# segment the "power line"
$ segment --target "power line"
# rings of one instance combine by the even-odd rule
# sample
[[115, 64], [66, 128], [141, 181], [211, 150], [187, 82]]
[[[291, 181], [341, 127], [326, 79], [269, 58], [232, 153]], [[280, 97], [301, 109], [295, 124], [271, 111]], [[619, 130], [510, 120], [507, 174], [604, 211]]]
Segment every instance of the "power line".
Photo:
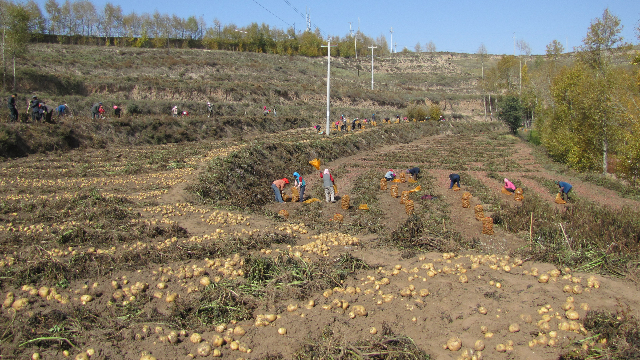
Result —
[[[293, 6], [289, 0], [282, 0], [297, 13], [306, 21], [308, 21], [307, 16], [308, 15], [304, 14], [298, 10], [295, 6]], [[315, 29], [319, 30], [323, 37], [326, 36], [326, 33], [320, 29], [317, 25], [313, 24], [311, 24]], [[254, 2], [256, 1], [254, 0], [253, 0]]]
[[285, 21], [277, 15], [275, 14], [271, 11], [259, 3], [255, 0], [252, 1], [261, 7], [266, 11], [270, 13], [272, 15], [280, 20], [284, 23], [288, 25], [288, 26], [292, 26], [290, 24]]

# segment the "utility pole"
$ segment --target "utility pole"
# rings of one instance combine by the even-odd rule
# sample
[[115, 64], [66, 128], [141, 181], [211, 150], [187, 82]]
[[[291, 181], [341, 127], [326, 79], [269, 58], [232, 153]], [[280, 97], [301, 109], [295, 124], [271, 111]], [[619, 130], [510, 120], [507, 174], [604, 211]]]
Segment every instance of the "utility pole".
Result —
[[484, 76], [484, 54], [481, 54], [482, 70], [482, 79], [483, 95], [484, 117], [486, 121], [487, 110], [486, 105], [486, 99], [484, 89], [485, 91]]
[[390, 42], [391, 48], [391, 53], [393, 53], [393, 30], [392, 26], [390, 30], [391, 36]]
[[353, 31], [352, 26], [351, 27], [352, 22], [349, 22], [350, 28], [350, 34], [353, 38], [354, 37], [354, 44], [355, 58], [357, 61], [357, 31], [355, 38], [353, 35]]
[[354, 44], [355, 58], [357, 61], [357, 32], [356, 35], [354, 38]]
[[373, 49], [377, 48], [378, 47], [371, 46], [368, 47], [371, 49], [371, 90], [374, 90], [374, 75], [373, 77], [374, 71], [374, 64], [373, 60], [374, 58], [373, 53]]
[[329, 135], [330, 131], [330, 48], [331, 50], [330, 37], [328, 40], [328, 45], [326, 46], [322, 45], [321, 47], [327, 47], [328, 51], [328, 55], [327, 60], [328, 58], [327, 77], [327, 94], [326, 117], [326, 130], [325, 132], [327, 136]]

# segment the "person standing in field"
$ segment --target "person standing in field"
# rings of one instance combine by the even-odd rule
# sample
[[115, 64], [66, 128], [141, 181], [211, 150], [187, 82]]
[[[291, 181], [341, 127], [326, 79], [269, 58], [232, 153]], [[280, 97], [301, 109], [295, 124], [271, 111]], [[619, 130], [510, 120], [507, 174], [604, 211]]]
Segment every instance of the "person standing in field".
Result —
[[122, 117], [121, 116], [121, 108], [116, 105], [113, 106], [114, 112], [114, 116], [118, 118]]
[[306, 184], [305, 180], [302, 178], [298, 172], [294, 172], [293, 174], [294, 178], [294, 187], [298, 188], [299, 190], [299, 201], [303, 203], [304, 191], [305, 193]]
[[207, 102], [207, 106], [208, 118], [211, 118], [213, 115], [213, 108], [211, 103], [209, 102]]
[[449, 189], [453, 188], [453, 184], [457, 184], [458, 187], [460, 187], [460, 176], [457, 174], [453, 173], [449, 175], [450, 182], [450, 186]]
[[274, 191], [275, 197], [277, 202], [282, 203], [284, 202], [282, 198], [282, 194], [281, 193], [286, 185], [287, 184], [289, 184], [289, 180], [286, 178], [282, 178], [284, 179], [279, 179], [274, 181], [271, 186]]
[[100, 109], [102, 105], [101, 101], [93, 105], [91, 109], [92, 117], [92, 119], [100, 118]]
[[40, 120], [40, 116], [39, 112], [40, 112], [39, 106], [40, 102], [37, 97], [38, 96], [33, 96], [32, 99], [29, 104], [29, 109], [31, 112], [31, 117], [33, 122], [38, 121]]
[[18, 121], [18, 112], [16, 106], [16, 98], [17, 94], [13, 93], [9, 98], [8, 101], [8, 107], [10, 111], [10, 117], [12, 122], [14, 122]]
[[569, 193], [572, 189], [572, 185], [566, 182], [560, 181], [556, 181], [557, 186], [558, 185], [560, 194], [565, 201], [570, 200], [569, 195]]
[[53, 116], [54, 108], [45, 104], [46, 103], [42, 103], [40, 104], [42, 111], [42, 113], [44, 118], [44, 122], [51, 123], [53, 123], [52, 116]]
[[512, 193], [514, 193], [516, 189], [516, 186], [510, 181], [506, 178], [504, 178], [504, 188], [508, 191]]
[[179, 116], [178, 115], [178, 107], [176, 106], [174, 106], [171, 111], [172, 112], [172, 116], [175, 117]]
[[326, 202], [332, 201], [331, 202], [335, 202], [334, 179], [331, 174], [330, 175], [329, 169], [325, 169], [323, 173], [320, 173], [320, 178], [324, 179], [323, 180], [323, 185], [325, 193], [325, 198]]

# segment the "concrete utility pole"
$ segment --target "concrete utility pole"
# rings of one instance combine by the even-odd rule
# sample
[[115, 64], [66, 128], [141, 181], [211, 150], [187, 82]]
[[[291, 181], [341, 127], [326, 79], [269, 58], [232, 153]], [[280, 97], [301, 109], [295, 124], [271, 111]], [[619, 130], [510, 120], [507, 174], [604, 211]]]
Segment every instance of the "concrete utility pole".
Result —
[[331, 50], [330, 37], [328, 40], [328, 45], [326, 46], [322, 45], [321, 47], [327, 47], [328, 51], [328, 57], [327, 78], [327, 95], [326, 116], [326, 130], [325, 132], [327, 136], [329, 135], [330, 131], [330, 48]]
[[390, 30], [391, 36], [390, 42], [391, 48], [391, 53], [393, 53], [393, 30], [392, 26]]
[[354, 44], [355, 58], [357, 61], [357, 36], [358, 32], [356, 32], [355, 38], [353, 35], [353, 30], [351, 24], [353, 23], [349, 22], [350, 28], [350, 36], [354, 37]]
[[357, 33], [356, 31], [356, 36], [354, 38], [354, 42], [355, 56], [356, 61], [357, 59]]
[[374, 60], [373, 53], [373, 49], [378, 48], [377, 47], [371, 46], [368, 47], [371, 49], [371, 90], [374, 90], [374, 75], [373, 77], [374, 71], [374, 65], [373, 58]]

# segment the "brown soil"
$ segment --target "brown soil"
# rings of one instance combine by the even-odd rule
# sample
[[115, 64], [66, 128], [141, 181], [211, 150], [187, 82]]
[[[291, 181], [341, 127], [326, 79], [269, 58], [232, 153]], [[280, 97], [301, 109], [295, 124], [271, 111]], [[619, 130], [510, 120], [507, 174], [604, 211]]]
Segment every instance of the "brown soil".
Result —
[[[468, 241], [478, 240], [478, 251], [454, 254], [429, 252], [407, 256], [401, 251], [385, 246], [375, 234], [359, 237], [357, 244], [330, 245], [326, 257], [295, 248], [305, 258], [331, 260], [345, 251], [373, 266], [371, 270], [360, 271], [331, 293], [316, 292], [311, 297], [316, 306], [306, 309], [307, 301], [265, 299], [251, 320], [226, 325], [228, 329], [240, 326], [247, 330], [245, 336], [230, 335], [251, 353], [233, 351], [226, 345], [222, 349], [223, 358], [261, 359], [278, 355], [288, 360], [307, 343], [317, 343], [324, 334], [341, 346], [363, 340], [382, 339], [383, 330], [410, 337], [423, 350], [436, 359], [458, 359], [464, 350], [473, 350], [476, 340], [484, 340], [484, 359], [554, 359], [589, 335], [579, 329], [572, 331], [558, 330], [563, 323], [570, 321], [562, 307], [571, 295], [579, 317], [583, 319], [587, 309], [615, 311], [627, 306], [639, 317], [640, 299], [636, 284], [624, 280], [561, 269], [561, 274], [543, 283], [538, 277], [555, 269], [553, 265], [528, 261], [508, 256], [517, 249], [528, 245], [527, 236], [514, 235], [496, 226], [494, 235], [482, 235], [482, 223], [475, 219], [473, 207], [481, 202], [473, 196], [470, 208], [462, 208], [460, 198], [466, 187], [463, 177], [461, 191], [448, 190], [450, 168], [422, 168], [422, 175], [434, 177], [437, 188], [432, 195], [445, 201], [450, 209], [450, 219], [441, 225], [457, 232]], [[191, 238], [178, 239], [168, 246], [183, 246], [193, 242], [206, 243], [220, 231], [245, 235], [252, 230], [273, 231], [284, 225], [260, 214], [243, 214], [247, 217], [236, 225], [205, 222], [215, 210], [206, 206], [186, 205], [191, 198], [184, 188], [197, 179], [199, 171], [179, 169], [159, 171], [136, 179], [142, 184], [123, 186], [131, 177], [94, 179], [104, 193], [117, 192], [122, 196], [147, 199], [149, 205], [137, 208], [143, 221], [172, 222], [187, 230]], [[113, 316], [120, 305], [111, 303], [111, 281], [117, 281], [122, 288], [138, 282], [149, 284], [146, 297], [159, 290], [162, 297], [153, 299], [146, 305], [161, 314], [168, 314], [174, 305], [165, 301], [166, 295], [175, 291], [184, 302], [205, 289], [198, 284], [199, 277], [182, 278], [170, 276], [163, 282], [161, 268], [200, 267], [212, 278], [220, 273], [203, 260], [191, 260], [181, 263], [163, 263], [72, 283], [60, 292], [69, 297], [68, 305], [42, 298], [19, 289], [2, 289], [2, 299], [9, 290], [30, 300], [26, 312], [49, 313], [72, 306], [88, 310], [93, 314]], [[140, 359], [144, 350], [159, 359], [187, 359], [197, 352], [197, 345], [189, 340], [190, 332], [180, 335], [174, 344], [165, 340], [170, 331], [183, 329], [150, 318], [134, 328], [110, 329], [83, 329], [78, 347], [71, 350], [71, 357], [90, 348], [96, 350], [91, 359]], [[526, 175], [553, 180], [561, 178], [573, 184], [577, 196], [614, 207], [629, 206], [637, 209], [638, 203], [603, 188], [542, 169], [536, 162], [527, 145], [517, 142], [507, 160], [521, 164], [527, 171], [505, 172], [504, 177], [521, 180], [529, 190], [553, 202], [554, 195]], [[434, 146], [444, 137], [430, 137], [411, 144], [382, 148], [375, 152], [340, 159], [325, 165], [331, 169], [344, 169], [344, 174], [336, 179], [341, 194], [349, 194], [359, 174], [373, 168], [384, 174], [386, 169], [374, 158], [410, 147]], [[383, 213], [385, 223], [391, 228], [403, 223], [408, 217], [398, 199], [381, 190], [377, 206]], [[475, 170], [466, 171], [498, 194], [502, 183], [488, 177], [481, 162], [467, 164]], [[45, 174], [47, 156], [16, 160], [11, 166]], [[44, 359], [63, 358], [59, 347], [38, 347], [33, 343], [26, 348], [41, 353]], [[81, 155], [72, 153], [68, 157], [80, 156], [102, 161], [111, 160], [118, 152], [88, 151]], [[316, 171], [301, 171], [307, 182], [307, 194], [322, 185]], [[321, 198], [323, 217], [327, 219], [338, 213], [348, 214], [340, 209], [340, 202], [326, 203]], [[268, 210], [308, 211], [305, 204], [288, 203], [267, 205]], [[318, 232], [295, 232], [298, 246], [310, 243]], [[263, 314], [275, 314], [280, 317], [266, 326], [255, 326], [255, 318]], [[528, 345], [540, 333], [557, 342], [554, 346]], [[462, 349], [457, 352], [442, 347], [453, 336], [462, 340]], [[154, 193], [149, 185], [172, 180], [167, 192]], [[190, 159], [202, 169], [210, 156], [223, 155], [224, 151]], [[201, 332], [203, 341], [211, 342], [217, 332], [211, 325]], [[363, 305], [368, 314], [351, 318], [350, 313], [355, 305]], [[82, 305], [79, 299], [83, 293], [93, 294], [95, 300]], [[4, 163], [5, 181], [18, 178]], [[289, 253], [287, 246], [279, 245], [269, 249], [274, 253]], [[512, 348], [505, 354], [497, 350], [498, 345], [512, 343]], [[400, 183], [401, 191], [415, 188], [418, 184]], [[350, 304], [346, 309], [337, 306], [338, 300]], [[515, 207], [519, 204], [505, 196], [505, 201]], [[11, 317], [13, 312], [3, 309], [3, 316]], [[508, 330], [513, 323], [518, 325], [519, 331]], [[196, 292], [187, 292], [189, 285], [195, 285]], [[167, 283], [165, 289], [156, 287], [159, 282]], [[410, 165], [398, 163], [396, 171]], [[285, 336], [278, 333], [278, 328], [286, 328]], [[114, 249], [126, 253], [127, 247]], [[492, 215], [489, 206], [485, 214]], [[76, 248], [80, 253], [88, 248]]]

